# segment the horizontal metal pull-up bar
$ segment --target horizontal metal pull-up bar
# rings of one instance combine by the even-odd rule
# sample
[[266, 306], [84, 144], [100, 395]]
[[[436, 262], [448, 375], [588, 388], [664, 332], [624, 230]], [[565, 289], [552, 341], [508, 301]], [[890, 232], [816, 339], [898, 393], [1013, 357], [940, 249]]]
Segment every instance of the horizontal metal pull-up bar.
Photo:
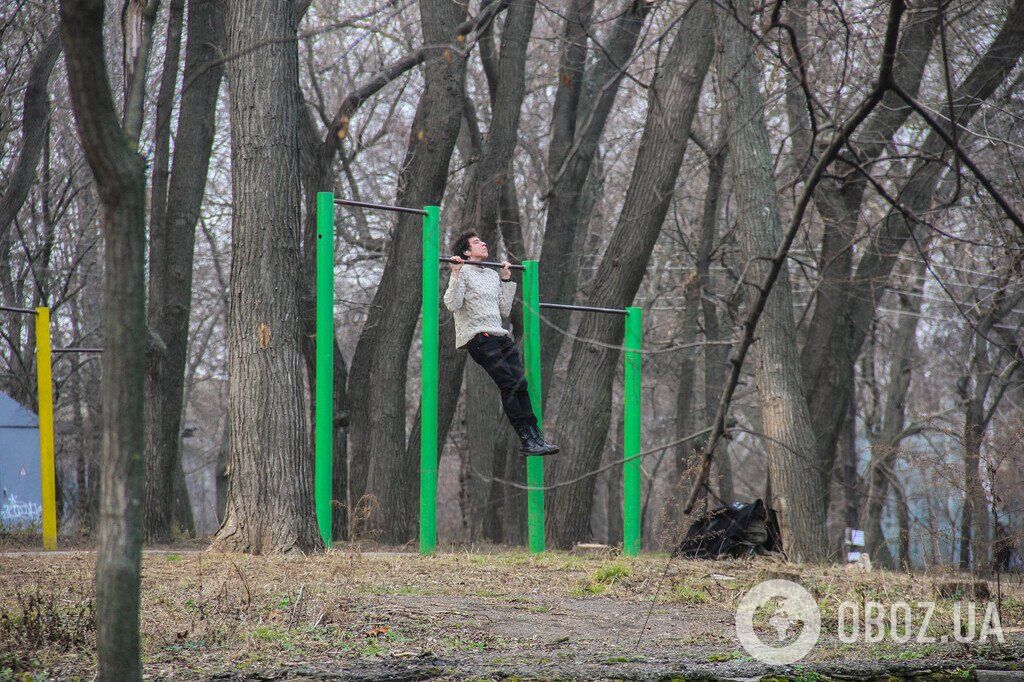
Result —
[[94, 347], [68, 347], [66, 348], [58, 348], [52, 349], [51, 353], [103, 353], [105, 349]]
[[542, 308], [548, 308], [603, 313], [623, 315], [624, 316], [628, 315], [628, 310], [624, 309], [609, 308], [551, 303], [542, 302], [538, 305]]
[[427, 215], [426, 211], [420, 209], [381, 204], [341, 199], [334, 199], [335, 204], [372, 209], [419, 215], [423, 216]]
[[31, 314], [33, 315], [37, 314], [37, 310], [23, 308], [4, 306], [0, 306], [0, 310], [10, 312], [16, 313]]
[[[499, 268], [499, 269], [503, 267], [503, 263], [490, 261], [463, 260], [460, 264], [467, 265], [472, 265], [484, 267]], [[443, 262], [457, 264], [453, 258], [447, 257], [439, 257], [439, 262]], [[525, 269], [522, 265], [509, 263], [509, 268], [513, 270], [517, 270], [521, 271]]]

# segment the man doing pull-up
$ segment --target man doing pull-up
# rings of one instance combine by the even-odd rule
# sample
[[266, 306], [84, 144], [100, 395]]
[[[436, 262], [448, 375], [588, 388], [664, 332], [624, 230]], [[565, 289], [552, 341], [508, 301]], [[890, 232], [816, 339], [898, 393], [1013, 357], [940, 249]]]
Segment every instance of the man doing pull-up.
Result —
[[532, 456], [555, 454], [560, 448], [546, 442], [538, 426], [529, 396], [520, 354], [510, 334], [501, 324], [502, 318], [510, 314], [517, 283], [511, 281], [511, 271], [509, 261], [504, 261], [500, 274], [488, 268], [469, 264], [463, 264], [463, 260], [482, 261], [489, 256], [487, 244], [473, 231], [466, 231], [455, 240], [451, 279], [444, 297], [445, 306], [453, 313], [457, 348], [466, 348], [474, 361], [481, 365], [499, 388], [504, 412], [520, 438], [522, 454]]

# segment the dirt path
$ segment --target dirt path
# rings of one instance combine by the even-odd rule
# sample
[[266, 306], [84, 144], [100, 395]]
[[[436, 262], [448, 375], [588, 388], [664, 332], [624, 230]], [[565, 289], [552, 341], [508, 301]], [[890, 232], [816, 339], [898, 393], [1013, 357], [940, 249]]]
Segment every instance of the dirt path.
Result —
[[[919, 679], [924, 670], [962, 680], [975, 670], [1019, 667], [1024, 657], [1024, 633], [1013, 630], [1002, 644], [845, 644], [834, 636], [835, 604], [844, 599], [922, 599], [936, 596], [932, 579], [891, 573], [854, 574], [838, 567], [808, 568], [760, 562], [678, 562], [664, 582], [644, 636], [639, 637], [665, 564], [663, 556], [631, 560], [577, 556], [554, 552], [535, 558], [520, 552], [480, 553], [453, 552], [425, 558], [402, 552], [349, 553], [336, 551], [309, 557], [258, 557], [198, 551], [194, 548], [149, 550], [144, 554], [142, 623], [145, 673], [153, 679], [349, 679], [506, 678], [641, 679], [680, 676], [709, 679], [757, 679], [769, 673], [810, 680], [841, 674], [846, 678], [871, 679], [880, 674]], [[40, 552], [0, 552], [0, 669], [48, 674], [55, 678], [89, 675], [94, 671], [94, 629], [89, 621], [94, 557], [90, 551]], [[772, 668], [756, 661], [738, 643], [734, 623], [737, 598], [755, 583], [774, 577], [789, 577], [811, 590], [822, 609], [825, 634], [808, 657], [792, 667]], [[1003, 626], [1024, 626], [1024, 590], [1003, 593]], [[934, 627], [947, 628], [946, 615], [938, 615]], [[19, 630], [10, 623], [34, 623], [39, 627]], [[24, 610], [33, 597], [36, 611]]]

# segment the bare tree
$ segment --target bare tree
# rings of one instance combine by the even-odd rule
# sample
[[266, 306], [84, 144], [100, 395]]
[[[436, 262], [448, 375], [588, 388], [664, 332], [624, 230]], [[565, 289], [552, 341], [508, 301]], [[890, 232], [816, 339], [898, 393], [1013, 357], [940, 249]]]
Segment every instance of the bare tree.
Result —
[[246, 0], [228, 2], [225, 21], [229, 59], [226, 66], [230, 90], [233, 197], [231, 287], [228, 340], [229, 354], [230, 483], [225, 518], [215, 543], [224, 548], [257, 553], [313, 550], [321, 546], [313, 512], [313, 478], [300, 345], [299, 300], [300, 233], [301, 217], [299, 177], [299, 95], [295, 5], [291, 2], [257, 3]]
[[[916, 353], [916, 336], [922, 301], [924, 261], [913, 265], [907, 277], [910, 281], [908, 292], [899, 294], [899, 309], [902, 314], [896, 322], [895, 334], [889, 344], [891, 350], [887, 374], [889, 378], [884, 397], [869, 401], [865, 409], [865, 418], [871, 453], [871, 459], [866, 476], [868, 487], [865, 503], [865, 547], [874, 561], [882, 566], [893, 567], [893, 559], [882, 530], [882, 516], [891, 481], [895, 478], [894, 463], [898, 455], [901, 442], [921, 427], [907, 424], [906, 405], [910, 389]], [[874, 343], [864, 355], [864, 365], [874, 393]]]
[[[660, 233], [674, 191], [694, 115], [712, 55], [710, 2], [695, 0], [685, 10], [675, 29], [663, 62], [658, 67], [649, 93], [645, 126], [626, 197], [614, 231], [596, 272], [588, 303], [602, 307], [624, 307], [631, 304], [641, 284], [652, 249]], [[583, 318], [573, 345], [564, 388], [558, 407], [557, 436], [565, 448], [571, 447], [575, 456], [557, 460], [552, 481], [575, 479], [597, 467], [609, 427], [612, 384], [624, 334], [623, 320], [618, 316], [592, 315]], [[566, 547], [587, 537], [596, 479], [591, 475], [573, 484], [555, 489], [550, 497], [550, 512], [546, 516], [548, 536], [557, 546]]]
[[[122, 128], [108, 80], [103, 45], [103, 0], [65, 0], [60, 7], [60, 31], [79, 136], [98, 188], [102, 207], [105, 260], [103, 295], [103, 447], [101, 463], [99, 544], [96, 575], [98, 678], [105, 680], [141, 679], [139, 636], [139, 597], [144, 467], [141, 456], [144, 446], [143, 423], [145, 346], [138, 342], [146, 335], [144, 306], [145, 170], [143, 158], [136, 153], [139, 131], [138, 122], [130, 117]], [[145, 67], [136, 72], [136, 80], [145, 82]], [[148, 57], [137, 54], [135, 58], [144, 65]]]
[[[592, 28], [593, 0], [573, 0], [565, 21], [565, 47], [559, 67], [559, 80], [552, 117], [552, 136], [548, 151], [548, 205], [540, 259], [548, 276], [540, 278], [540, 299], [547, 302], [572, 303], [576, 294], [580, 250], [574, 248], [579, 227], [581, 193], [590, 172], [604, 129], [614, 106], [621, 82], [636, 49], [644, 24], [655, 4], [646, 0], [630, 0], [617, 17], [605, 44], [598, 46], [596, 62], [585, 72], [586, 47]], [[543, 394], [546, 400], [555, 362], [562, 347], [563, 336], [569, 317], [563, 310], [546, 313], [549, 322], [541, 328]]]
[[964, 494], [960, 523], [959, 567], [964, 570], [988, 571], [992, 553], [988, 496], [982, 483], [981, 450], [986, 431], [1007, 389], [1011, 384], [1022, 363], [1019, 326], [1015, 334], [997, 334], [996, 325], [1008, 316], [1024, 298], [1024, 289], [1011, 287], [1008, 276], [1003, 276], [982, 318], [967, 328], [969, 361], [957, 386], [964, 406], [963, 434]]
[[[886, 281], [902, 247], [910, 240], [910, 230], [916, 230], [920, 239], [927, 226], [915, 222], [905, 211], [917, 216], [930, 208], [945, 168], [940, 160], [949, 151], [941, 135], [932, 131], [921, 146], [921, 157], [916, 161], [897, 198], [902, 207], [893, 209], [882, 227], [874, 233], [863, 258], [853, 267], [850, 244], [856, 237], [852, 222], [857, 220], [866, 179], [863, 173], [848, 168], [843, 186], [824, 185], [815, 195], [818, 209], [827, 218], [821, 255], [824, 280], [801, 357], [808, 404], [813, 405], [818, 465], [829, 470], [834, 459], [835, 443], [852, 385], [854, 365]], [[1000, 31], [959, 86], [950, 95], [958, 125], [965, 126], [1015, 65], [1024, 46], [1024, 3], [1015, 2], [1008, 12]], [[936, 30], [934, 10], [926, 5], [914, 13], [922, 20], [908, 23], [894, 67], [894, 77], [900, 88], [911, 93], [915, 91]], [[903, 102], [893, 101], [891, 93], [854, 142], [862, 154], [856, 158], [861, 166], [880, 154], [911, 112]], [[825, 203], [837, 203], [830, 212]]]
[[[192, 295], [193, 259], [196, 227], [206, 183], [210, 155], [215, 131], [215, 110], [223, 69], [217, 58], [223, 42], [223, 21], [219, 4], [210, 0], [189, 0], [183, 81], [187, 86], [182, 93], [178, 121], [173, 160], [169, 165], [168, 139], [170, 135], [173, 92], [177, 77], [177, 58], [167, 60], [158, 98], [156, 116], [157, 145], [151, 200], [148, 297], [149, 325], [155, 340], [147, 365], [147, 450], [147, 494], [146, 503], [147, 535], [152, 539], [167, 539], [174, 509], [189, 509], [179, 454], [187, 345]], [[175, 21], [173, 4], [169, 32]]]
[[60, 53], [60, 40], [56, 29], [48, 38], [34, 60], [25, 90], [22, 112], [22, 145], [16, 164], [0, 199], [0, 245], [4, 242], [11, 225], [28, 196], [40, 159], [49, 122], [50, 108], [48, 82], [55, 63]]
[[[715, 243], [728, 148], [726, 131], [723, 125], [714, 148], [704, 148], [709, 158], [708, 181], [702, 209], [695, 253], [694, 271], [688, 276], [684, 286], [684, 306], [677, 343], [683, 348], [676, 396], [675, 435], [681, 442], [675, 447], [673, 492], [681, 493], [683, 484], [694, 473], [700, 451], [706, 444], [706, 439], [687, 439], [688, 435], [700, 430], [694, 403], [696, 368], [699, 350], [703, 350], [704, 362], [704, 394], [701, 425], [713, 420], [727, 365], [722, 355], [723, 345], [712, 345], [719, 340], [718, 312], [710, 298], [711, 287], [710, 274], [711, 257]], [[731, 473], [728, 464], [728, 457], [724, 450], [719, 453], [722, 486], [718, 493], [724, 502], [732, 502]], [[677, 493], [669, 500], [670, 518], [680, 527], [684, 521]], [[706, 343], [701, 349], [697, 348], [698, 333], [703, 328]]]
[[[789, 557], [798, 561], [824, 561], [829, 554], [824, 522], [827, 505], [821, 491], [827, 490], [831, 470], [822, 470], [814, 459], [814, 436], [801, 380], [788, 268], [783, 264], [766, 302], [755, 347], [755, 371], [772, 486]], [[782, 241], [777, 194], [764, 116], [764, 100], [759, 88], [755, 44], [750, 35], [750, 4], [744, 0], [734, 0], [716, 13], [716, 31], [721, 50], [718, 69], [724, 118], [728, 121], [734, 195], [737, 205], [737, 231], [744, 258], [744, 281], [764, 283], [768, 277], [769, 263]]]
[[[403, 543], [413, 536], [418, 509], [415, 499], [417, 461], [408, 456], [405, 400], [408, 353], [418, 318], [418, 297], [408, 295], [418, 287], [418, 265], [421, 259], [420, 218], [400, 213], [389, 247], [388, 261], [352, 361], [348, 390], [351, 418], [349, 435], [351, 448], [350, 499], [357, 504], [366, 492], [378, 498], [379, 510], [370, 520], [370, 528], [385, 542]], [[396, 204], [416, 206], [440, 203], [447, 182], [448, 168], [458, 134], [463, 110], [465, 60], [456, 43], [457, 32], [465, 7], [449, 0], [425, 0], [420, 7], [427, 56], [424, 64], [425, 86], [414, 118], [405, 159], [399, 179]]]
[[[518, 140], [520, 114], [525, 93], [527, 49], [532, 31], [536, 2], [524, 2], [511, 5], [502, 27], [499, 51], [493, 47], [493, 25], [481, 34], [479, 53], [487, 81], [491, 116], [485, 138], [480, 139], [475, 111], [466, 110], [467, 126], [478, 134], [471, 133], [477, 153], [472, 170], [468, 173], [460, 223], [461, 229], [473, 229], [497, 251], [498, 242], [503, 239], [508, 259], [515, 261], [525, 257], [515, 192], [515, 178], [512, 172], [512, 159]], [[446, 354], [455, 356], [449, 360], [455, 368], [465, 364], [466, 402], [473, 407], [467, 410], [467, 446], [463, 453], [461, 484], [463, 495], [463, 512], [471, 540], [481, 539], [484, 530], [485, 510], [494, 501], [492, 494], [504, 494], [489, 483], [493, 472], [504, 472], [508, 453], [515, 453], [518, 447], [504, 423], [494, 384], [475, 363], [466, 363], [466, 353], [454, 350], [453, 325], [446, 325]], [[453, 369], [446, 373], [441, 390], [458, 394], [464, 372]], [[521, 307], [511, 314], [514, 332], [518, 335]], [[467, 97], [467, 107], [474, 106]]]

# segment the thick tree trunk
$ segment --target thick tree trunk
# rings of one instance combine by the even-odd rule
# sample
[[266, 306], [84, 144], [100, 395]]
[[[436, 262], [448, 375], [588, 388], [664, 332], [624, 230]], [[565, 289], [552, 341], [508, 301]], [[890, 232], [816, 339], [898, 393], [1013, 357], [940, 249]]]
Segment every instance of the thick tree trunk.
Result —
[[[157, 136], [164, 139], [159, 163], [155, 163], [150, 231], [148, 304], [150, 331], [159, 339], [147, 362], [147, 462], [146, 533], [151, 540], [167, 540], [173, 513], [174, 480], [181, 475], [180, 437], [191, 303], [195, 230], [200, 212], [215, 129], [216, 102], [224, 67], [216, 61], [223, 44], [223, 21], [218, 3], [211, 0], [190, 0], [183, 81], [190, 85], [181, 95], [179, 120], [186, 123], [177, 129], [171, 174], [167, 174], [166, 150], [174, 88], [162, 82], [157, 114]], [[164, 71], [177, 79], [177, 59], [169, 60]]]
[[[584, 76], [587, 38], [591, 30], [592, 0], [574, 0], [566, 17], [565, 36], [566, 48], [561, 61], [548, 157], [549, 188], [546, 221], [541, 251], [540, 299], [547, 302], [572, 303], [576, 297], [580, 251], [573, 248], [579, 223], [581, 193], [588, 176], [627, 65], [635, 49], [645, 21], [654, 4], [643, 0], [629, 0], [624, 10], [619, 14], [589, 73]], [[549, 310], [544, 313], [547, 323], [541, 325], [542, 379], [544, 400], [548, 399], [554, 365], [560, 351], [569, 319], [568, 311]]]
[[[755, 374], [773, 488], [789, 559], [796, 561], [825, 561], [830, 553], [825, 528], [830, 469], [822, 470], [814, 458], [814, 436], [801, 380], [788, 271], [784, 265], [769, 296], [758, 329], [758, 339], [755, 348]], [[771, 267], [769, 262], [781, 244], [782, 235], [772, 161], [764, 115], [764, 99], [759, 89], [760, 76], [750, 25], [751, 8], [749, 1], [737, 0], [733, 10], [716, 11], [717, 39], [722, 47], [718, 69], [725, 117], [728, 121], [737, 217], [737, 232], [745, 263], [745, 282], [764, 282]]]
[[146, 335], [144, 306], [145, 170], [144, 160], [134, 151], [135, 143], [121, 128], [107, 76], [102, 35], [104, 8], [102, 0], [66, 0], [61, 3], [61, 38], [67, 61], [68, 80], [80, 139], [98, 188], [102, 204], [105, 259], [102, 314], [104, 352], [102, 362], [103, 442], [101, 465], [99, 541], [96, 574], [96, 601], [98, 678], [102, 680], [140, 680], [139, 599], [144, 473], [143, 454], [144, 346], [138, 342]]
[[[419, 263], [421, 259], [420, 217], [401, 214], [389, 245], [389, 258], [353, 357], [349, 379], [351, 471], [350, 488], [353, 503], [367, 493], [375, 496], [380, 507], [367, 522], [379, 542], [402, 544], [414, 536], [418, 513], [417, 494], [418, 458], [410, 457], [406, 439], [406, 373], [410, 344], [418, 321], [419, 297], [409, 293], [419, 291]], [[466, 7], [450, 0], [424, 0], [420, 5], [427, 56], [425, 62], [425, 87], [415, 114], [396, 199], [398, 205], [419, 206], [439, 203], [444, 193], [450, 160], [459, 131], [463, 110], [465, 63], [454, 44], [456, 31]]]
[[215, 541], [222, 548], [256, 553], [312, 550], [322, 546], [313, 516], [312, 461], [307, 427], [300, 344], [299, 298], [300, 230], [298, 61], [296, 41], [279, 39], [296, 34], [294, 4], [286, 1], [255, 4], [249, 0], [234, 0], [226, 5], [227, 52], [235, 56], [227, 62], [231, 120], [233, 199], [231, 298], [228, 327], [229, 359], [230, 482], [225, 519]]
[[[182, 32], [183, 34], [185, 0], [173, 0], [169, 3], [163, 65], [156, 100], [153, 161], [151, 172], [149, 221], [150, 219], [150, 244], [154, 241], [154, 233], [161, 233], [167, 210], [167, 189], [170, 177], [170, 158], [171, 116], [173, 112], [180, 60]], [[151, 476], [147, 470], [147, 479]]]
[[[532, 0], [519, 0], [510, 6], [503, 28], [490, 121], [480, 160], [475, 170], [474, 181], [469, 188], [463, 210], [463, 227], [477, 230], [485, 241], [496, 247], [500, 232], [498, 227], [502, 197], [508, 185], [514, 181], [510, 174], [512, 155], [517, 144], [521, 107], [525, 92], [525, 65], [527, 49], [533, 25], [536, 2]], [[518, 216], [508, 216], [509, 220], [518, 221]]]
[[[631, 304], [643, 279], [650, 255], [659, 234], [674, 190], [693, 117], [712, 54], [710, 6], [705, 0], [697, 0], [681, 20], [665, 59], [655, 75], [648, 100], [647, 117], [634, 169], [619, 219], [596, 275], [589, 303], [603, 307], [624, 307]], [[551, 482], [573, 479], [597, 468], [609, 429], [611, 391], [624, 332], [622, 317], [592, 314], [584, 317], [577, 332], [559, 406], [555, 443], [561, 441], [566, 451], [555, 460]], [[552, 490], [546, 520], [548, 536], [557, 547], [567, 547], [587, 538], [596, 479], [591, 475], [576, 483]]]

